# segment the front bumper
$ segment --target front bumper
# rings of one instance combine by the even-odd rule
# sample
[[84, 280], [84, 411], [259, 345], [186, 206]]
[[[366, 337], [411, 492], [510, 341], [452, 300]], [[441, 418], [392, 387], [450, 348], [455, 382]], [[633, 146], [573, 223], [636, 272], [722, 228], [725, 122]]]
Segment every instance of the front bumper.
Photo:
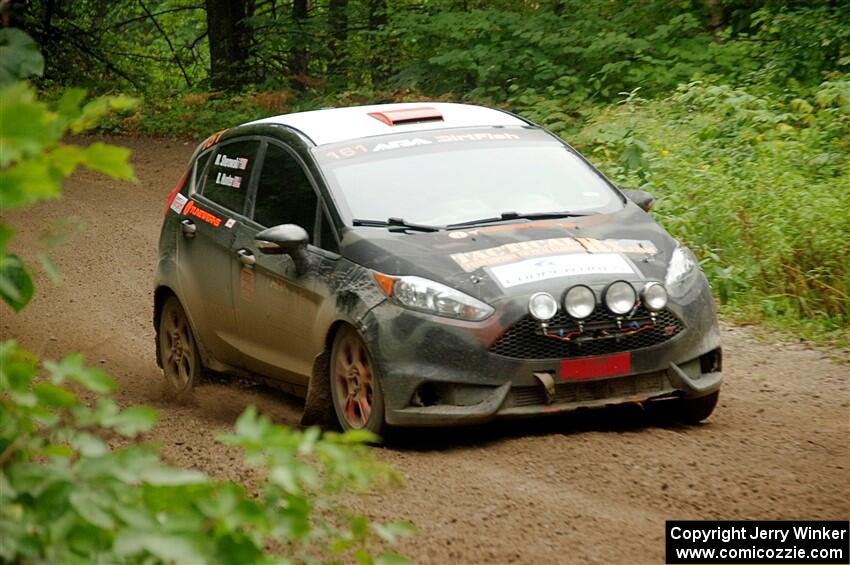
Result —
[[683, 322], [684, 330], [665, 343], [630, 351], [630, 371], [613, 377], [563, 381], [560, 376], [560, 359], [518, 359], [495, 354], [487, 349], [524, 313], [517, 303], [502, 310], [508, 313], [479, 323], [450, 320], [409, 311], [387, 302], [372, 309], [362, 322], [362, 331], [369, 345], [381, 379], [387, 424], [401, 426], [437, 426], [481, 423], [501, 418], [530, 416], [672, 396], [699, 397], [718, 390], [722, 381], [719, 332], [713, 302], [707, 285], [698, 285], [689, 296], [669, 309]]

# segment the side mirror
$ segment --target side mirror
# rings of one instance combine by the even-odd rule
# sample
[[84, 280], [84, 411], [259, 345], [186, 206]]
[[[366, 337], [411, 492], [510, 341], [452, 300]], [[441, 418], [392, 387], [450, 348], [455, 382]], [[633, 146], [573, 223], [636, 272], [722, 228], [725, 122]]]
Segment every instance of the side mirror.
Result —
[[642, 190], [628, 189], [624, 189], [623, 192], [629, 199], [646, 212], [649, 212], [654, 203], [654, 197], [649, 192]]
[[256, 234], [255, 239], [255, 243], [259, 251], [264, 254], [273, 255], [281, 255], [286, 254], [293, 255], [302, 253], [306, 247], [309, 237], [306, 231], [300, 226], [293, 224], [285, 224], [272, 227], [264, 230]]

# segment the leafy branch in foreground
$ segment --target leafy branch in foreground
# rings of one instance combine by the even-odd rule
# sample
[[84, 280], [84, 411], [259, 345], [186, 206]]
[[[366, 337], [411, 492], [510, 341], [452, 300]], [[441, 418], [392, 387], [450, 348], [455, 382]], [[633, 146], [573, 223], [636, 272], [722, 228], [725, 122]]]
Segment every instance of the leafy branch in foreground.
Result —
[[[10, 341], [0, 345], [0, 562], [131, 562], [240, 563], [356, 561], [363, 564], [405, 562], [393, 553], [372, 558], [366, 548], [380, 539], [388, 543], [411, 532], [410, 524], [370, 524], [364, 516], [350, 515], [334, 503], [336, 494], [394, 479], [391, 470], [373, 460], [363, 442], [375, 439], [365, 433], [321, 434], [317, 428], [300, 431], [276, 425], [250, 407], [238, 420], [233, 433], [222, 437], [226, 443], [244, 448], [247, 461], [257, 467], [261, 478], [257, 492], [248, 492], [242, 485], [212, 478], [198, 471], [175, 468], [163, 463], [154, 447], [138, 443], [111, 448], [153, 428], [157, 416], [154, 410], [137, 406], [121, 410], [108, 395], [115, 385], [103, 371], [86, 367], [80, 354], [69, 355], [59, 362], [44, 362], [40, 371], [37, 358]], [[95, 400], [90, 407], [75, 390]]]
[[[87, 93], [81, 89], [68, 89], [55, 104], [50, 106], [38, 100], [34, 87], [18, 79], [42, 73], [43, 60], [31, 38], [18, 29], [0, 29], [0, 126], [0, 207], [4, 212], [28, 206], [45, 199], [59, 198], [61, 182], [80, 166], [122, 180], [135, 180], [127, 149], [98, 142], [85, 147], [61, 142], [66, 133], [78, 134], [90, 129], [108, 112], [126, 110], [135, 106], [136, 100], [125, 96], [101, 97], [85, 103]], [[27, 267], [21, 259], [6, 249], [14, 232], [0, 221], [0, 297], [18, 312], [32, 299], [34, 286]], [[39, 258], [49, 274], [55, 271], [47, 257]]]

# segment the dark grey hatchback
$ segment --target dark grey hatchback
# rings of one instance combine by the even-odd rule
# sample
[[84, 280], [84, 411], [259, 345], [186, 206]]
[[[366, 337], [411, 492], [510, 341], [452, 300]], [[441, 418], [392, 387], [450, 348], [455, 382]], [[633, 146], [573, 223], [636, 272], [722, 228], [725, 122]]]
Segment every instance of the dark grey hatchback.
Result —
[[618, 190], [568, 145], [548, 132], [516, 116], [493, 109], [457, 104], [393, 104], [295, 113], [250, 123], [213, 135], [197, 148], [185, 176], [169, 195], [160, 239], [154, 306], [158, 361], [176, 394], [191, 390], [205, 370], [261, 378], [306, 399], [304, 420], [382, 432], [386, 426], [422, 426], [462, 424], [638, 401], [688, 422], [702, 421], [715, 409], [722, 379], [720, 338], [711, 292], [693, 254], [669, 235], [646, 212], [653, 201], [646, 192]]

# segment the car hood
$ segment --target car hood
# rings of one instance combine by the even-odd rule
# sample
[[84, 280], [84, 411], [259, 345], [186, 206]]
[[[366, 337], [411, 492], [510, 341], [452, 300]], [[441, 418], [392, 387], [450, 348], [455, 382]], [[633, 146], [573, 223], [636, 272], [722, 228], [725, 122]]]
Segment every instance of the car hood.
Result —
[[342, 241], [342, 253], [344, 257], [365, 267], [390, 275], [414, 275], [442, 283], [488, 302], [545, 290], [556, 294], [578, 282], [597, 287], [613, 280], [664, 280], [667, 263], [677, 242], [644, 211], [630, 203], [619, 212], [566, 219], [507, 223], [428, 233], [395, 233], [383, 228], [360, 227], [349, 230]]

